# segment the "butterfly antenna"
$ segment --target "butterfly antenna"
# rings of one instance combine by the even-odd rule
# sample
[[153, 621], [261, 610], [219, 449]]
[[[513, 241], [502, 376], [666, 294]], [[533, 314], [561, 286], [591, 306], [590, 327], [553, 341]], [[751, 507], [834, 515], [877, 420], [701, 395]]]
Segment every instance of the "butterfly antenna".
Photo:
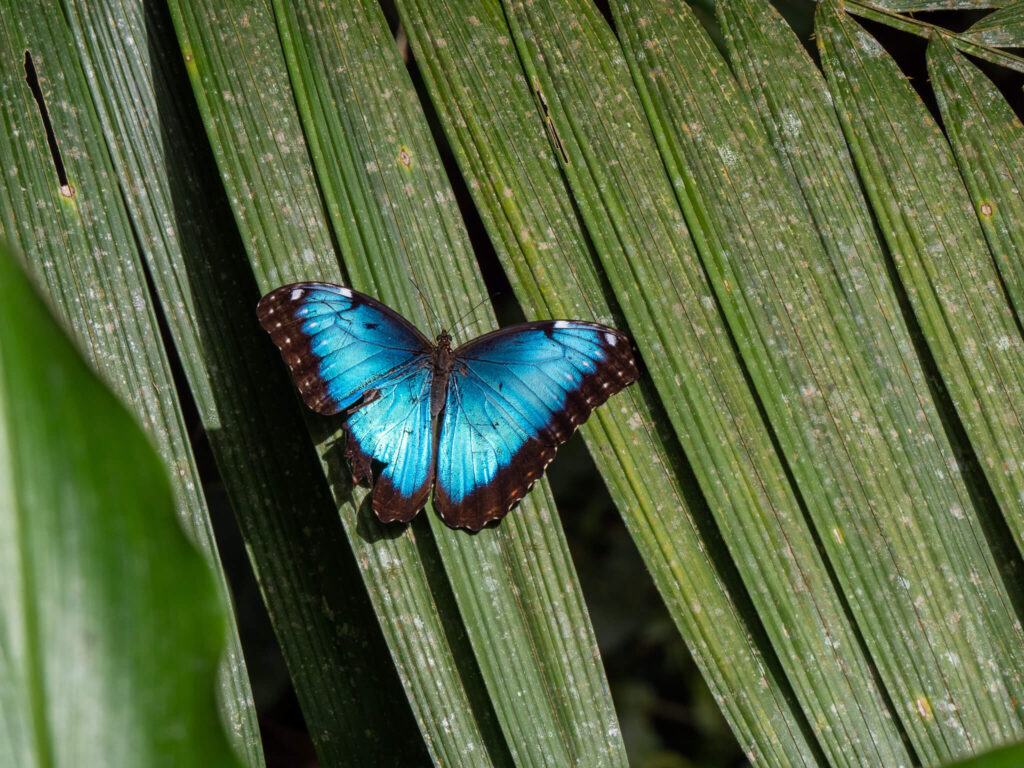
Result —
[[495, 292], [486, 296], [469, 310], [461, 315], [456, 321], [453, 328], [453, 334], [464, 319], [474, 313], [476, 309], [483, 305], [485, 303], [492, 300], [499, 293]]
[[431, 316], [436, 324], [435, 329], [439, 331], [443, 329], [443, 323], [440, 317], [435, 310], [432, 304], [427, 298], [425, 294], [412, 276], [409, 276], [409, 279], [419, 294], [423, 305]]

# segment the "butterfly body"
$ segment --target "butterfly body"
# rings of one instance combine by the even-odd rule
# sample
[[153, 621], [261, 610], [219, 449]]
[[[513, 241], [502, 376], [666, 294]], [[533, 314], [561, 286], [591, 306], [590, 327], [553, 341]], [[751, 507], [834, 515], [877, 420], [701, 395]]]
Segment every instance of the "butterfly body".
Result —
[[443, 411], [447, 390], [448, 381], [456, 363], [456, 356], [451, 347], [451, 337], [444, 329], [437, 337], [432, 355], [434, 370], [434, 377], [431, 392], [431, 417], [436, 417]]
[[410, 521], [426, 503], [433, 487], [435, 508], [448, 525], [476, 530], [505, 514], [540, 477], [557, 449], [596, 407], [639, 376], [628, 339], [618, 331], [592, 323], [558, 320], [523, 324], [490, 332], [453, 349], [450, 335], [442, 330], [433, 343], [402, 316], [374, 299], [350, 289], [323, 283], [300, 283], [276, 289], [260, 300], [259, 319], [279, 347], [305, 403], [322, 414], [346, 414], [347, 454], [356, 480], [373, 483], [373, 508], [381, 521]]

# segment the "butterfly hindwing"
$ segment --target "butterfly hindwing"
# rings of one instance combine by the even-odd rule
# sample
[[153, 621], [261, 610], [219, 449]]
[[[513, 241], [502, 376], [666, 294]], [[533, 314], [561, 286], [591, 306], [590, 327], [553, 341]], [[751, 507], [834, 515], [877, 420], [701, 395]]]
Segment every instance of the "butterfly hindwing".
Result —
[[363, 294], [338, 286], [319, 283], [299, 283], [278, 288], [259, 301], [258, 316], [292, 371], [294, 381], [308, 406], [325, 415], [346, 411], [347, 455], [351, 461], [356, 481], [373, 481], [372, 461], [382, 464], [373, 491], [373, 508], [382, 521], [409, 520], [425, 505], [433, 478], [433, 435], [431, 427], [430, 395], [433, 382], [432, 345], [415, 327], [388, 307]]
[[437, 511], [449, 525], [477, 530], [490, 521], [499, 519], [524, 496], [552, 459], [558, 445], [564, 442], [598, 405], [639, 377], [628, 338], [613, 329], [590, 323], [562, 320], [521, 324], [478, 337], [455, 351], [456, 361], [449, 380], [438, 451], [438, 463], [434, 497]]
[[347, 446], [346, 453], [351, 462], [356, 481], [372, 481], [373, 475], [370, 458], [383, 465], [373, 486], [373, 509], [383, 522], [410, 521], [424, 506], [429, 496], [434, 466], [433, 456], [434, 444], [430, 410], [433, 369], [428, 360], [426, 365], [412, 363], [371, 390], [372, 401], [352, 412], [346, 423]]

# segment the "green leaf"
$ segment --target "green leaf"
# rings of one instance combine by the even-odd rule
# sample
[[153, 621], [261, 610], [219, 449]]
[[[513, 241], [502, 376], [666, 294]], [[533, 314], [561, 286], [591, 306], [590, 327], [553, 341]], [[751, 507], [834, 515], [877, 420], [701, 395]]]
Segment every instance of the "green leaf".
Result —
[[[495, 2], [476, 2], [456, 8], [444, 3], [403, 1], [397, 6], [429, 91], [469, 189], [528, 318], [573, 317], [591, 318], [625, 328], [615, 299], [575, 211], [556, 158], [537, 93], [528, 84], [514, 50], [501, 7]], [[650, 383], [642, 380], [596, 411], [581, 432], [677, 625], [690, 646], [717, 699], [745, 744], [761, 742], [764, 755], [784, 748], [773, 743], [792, 739], [777, 711], [776, 693], [759, 686], [766, 667], [748, 622], [749, 605], [740, 588], [739, 603], [726, 586], [736, 584], [735, 570], [724, 564], [722, 544], [712, 530], [705, 502], [694, 491], [691, 475], [683, 469], [678, 444], [660, 425], [666, 421]]]
[[[997, 288], [1000, 280], [948, 145], [916, 94], [882, 47], [829, 1], [818, 8], [817, 37], [842, 126], [872, 206], [921, 329], [992, 490], [1005, 509], [1020, 509], [1023, 470], [1013, 456], [1021, 442], [1024, 371], [1020, 364], [1021, 338], [1012, 311]], [[969, 572], [956, 574], [967, 546], [985, 546], [983, 529], [969, 535], [967, 530], [959, 543], [950, 538], [951, 551], [944, 557], [931, 545], [934, 567], [949, 584], [938, 606], [919, 613], [941, 678], [921, 688], [916, 702], [904, 701], [901, 709], [919, 754], [926, 760], [941, 759], [1021, 736], [1021, 636], [1008, 596], [999, 589], [976, 588], [978, 573], [997, 573], [1000, 541], [991, 541], [997, 560], [970, 555], [976, 564]], [[967, 510], [954, 508], [917, 532], [923, 546], [935, 526], [954, 527]], [[968, 611], [975, 628], [947, 622], [951, 611]], [[951, 607], [959, 600], [967, 600], [960, 609]], [[948, 727], [946, 711], [956, 718]]]
[[1018, 2], [990, 13], [967, 29], [961, 36], [985, 45], [1010, 48], [1024, 46], [1024, 5]]
[[[690, 239], [622, 53], [603, 20], [587, 5], [576, 3], [512, 5], [506, 9], [538, 105], [540, 126], [546, 126], [587, 230], [657, 388], [669, 418], [717, 520], [741, 513], [762, 517], [760, 524], [744, 530], [755, 537], [746, 544], [748, 551], [790, 552], [767, 535], [781, 518], [799, 519], [803, 516], [754, 399]], [[817, 762], [817, 746], [806, 741], [805, 725], [774, 660], [768, 664], [774, 699], [733, 701], [726, 711], [741, 736], [751, 735], [768, 760], [797, 764]], [[755, 683], [742, 689], [746, 697]], [[747, 707], [761, 712], [755, 718]]]
[[[993, 492], [1004, 509], [1024, 506], [1024, 466], [1014, 458], [1024, 433], [1024, 368], [1019, 364], [1024, 343], [1012, 308], [998, 287], [1000, 278], [948, 143], [911, 87], [881, 46], [830, 4], [821, 7], [819, 43], [837, 102], [845, 108], [838, 111], [873, 207], [918, 320]], [[857, 81], [857, 90], [843, 84]], [[888, 116], [900, 115], [899, 123]]]
[[[920, 397], [921, 365], [901, 350], [912, 347], [879, 252], [859, 265], [837, 246], [826, 251], [799, 192], [726, 63], [691, 14], [671, 11], [663, 2], [612, 3], [620, 28], [625, 30], [634, 75], [705, 266], [813, 522], [814, 534], [797, 518], [779, 520], [774, 527], [776, 560], [765, 575], [751, 568], [743, 574], [796, 691], [807, 711], [845, 711], [841, 730], [826, 722], [818, 737], [832, 764], [899, 764], [911, 761], [884, 697], [872, 687], [873, 661], [859, 646], [843, 601], [862, 628], [872, 656], [902, 659], [916, 650], [901, 636], [904, 625], [924, 615], [941, 616], [949, 604], [941, 581], [927, 578], [933, 557], [962, 563], [977, 525], [966, 488], [958, 474], [936, 474], [931, 468], [956, 462], [933, 405]], [[743, 545], [764, 522], [731, 513], [718, 522], [737, 562], [765, 564], [766, 554]], [[933, 537], [923, 550], [919, 531], [934, 531], [934, 511], [965, 508], [964, 523]], [[865, 597], [902, 578], [909, 580], [906, 594], [892, 595], [884, 607]], [[988, 568], [987, 549], [981, 548], [960, 571], [966, 584], [976, 568]], [[775, 87], [806, 96], [808, 89], [784, 81], [791, 68], [776, 69]], [[843, 591], [838, 595], [817, 553], [820, 539]], [[760, 31], [760, 23], [733, 15], [735, 25]], [[968, 545], [949, 553], [943, 543], [967, 538]], [[881, 512], [894, 504], [905, 510], [900, 520]], [[786, 557], [795, 557], [802, 570], [791, 574]], [[813, 151], [813, 135], [804, 136], [805, 151]], [[914, 598], [921, 594], [937, 595], [928, 604]], [[883, 679], [892, 680], [895, 669], [883, 669]], [[930, 422], [920, 425], [921, 412], [930, 412]], [[923, 654], [921, 667], [932, 666], [931, 657]]]
[[[376, 2], [276, 3], [296, 96], [329, 212], [353, 286], [378, 297], [429, 329], [426, 301], [447, 328], [487, 295], [412, 83], [392, 43], [392, 35]], [[428, 522], [484, 682], [512, 757], [519, 762], [600, 765], [626, 764], [621, 735], [580, 590], [546, 482], [542, 482], [498, 527], [471, 536], [449, 530], [433, 513]], [[482, 308], [459, 324], [468, 337], [496, 326], [493, 316]], [[403, 617], [385, 603], [380, 606], [383, 619], [397, 625]], [[421, 678], [415, 687], [429, 689], [434, 681]], [[419, 298], [410, 277], [424, 293]]]
[[164, 466], [133, 419], [89, 369], [50, 316], [9, 252], [0, 246], [0, 657], [0, 718], [4, 723], [0, 763], [12, 766], [238, 766], [218, 717], [215, 697], [217, 661], [225, 639], [225, 615], [207, 565], [181, 532]]
[[990, 250], [994, 256], [1004, 288], [1019, 321], [1024, 315], [1024, 235], [1019, 225], [1024, 217], [1024, 126], [992, 82], [943, 38], [936, 36], [928, 46], [929, 75], [942, 113], [944, 125]]
[[969, 31], [958, 34], [928, 21], [909, 15], [902, 15], [894, 11], [881, 8], [863, 0], [845, 0], [844, 9], [850, 13], [929, 40], [936, 35], [945, 37], [956, 47], [963, 52], [981, 59], [1018, 72], [1024, 72], [1024, 58], [981, 42]]
[[[897, 593], [904, 619], [885, 619], [893, 603], [876, 601], [881, 616], [872, 622], [861, 621], [865, 638], [889, 690], [889, 695], [918, 752], [930, 760], [948, 759], [956, 742], [944, 733], [946, 722], [934, 716], [924, 690], [944, 692], [950, 672], [934, 661], [949, 658], [955, 670], [963, 653], [977, 653], [972, 632], [987, 632], [982, 624], [960, 636], [958, 632], [928, 632], [928, 645], [906, 635], [905, 627], [930, 614], [938, 625], [956, 601], [972, 616], [977, 613], [973, 586], [979, 573], [995, 572], [983, 533], [988, 510], [975, 511], [971, 503], [948, 493], [954, 481], [962, 493], [962, 484], [943, 469], [954, 465], [935, 405], [927, 395], [927, 381], [897, 306], [883, 244], [877, 234], [824, 79], [796, 37], [766, 3], [731, 0], [718, 6], [733, 63], [745, 88], [751, 93], [764, 122], [801, 189], [836, 274], [846, 286], [845, 294], [862, 333], [873, 339], [878, 354], [872, 368], [893, 382], [879, 393], [879, 403], [903, 403], [909, 418], [892, 417], [907, 451], [890, 456], [889, 461], [917, 474], [929, 492], [904, 501], [898, 526], [884, 537], [885, 559], [869, 549], [861, 553], [856, 564], [865, 573], [853, 583], [853, 604], [862, 603], [858, 618], [871, 609], [857, 594], [875, 596], [892, 592], [885, 582], [906, 585]], [[1001, 603], [989, 604], [990, 618], [1012, 636], [1005, 617], [1006, 594]], [[884, 583], [871, 588], [870, 572], [891, 569]], [[943, 582], [956, 574], [959, 595], [950, 596]], [[987, 597], [1005, 591], [997, 580], [983, 590]], [[889, 503], [883, 498], [874, 500], [875, 508], [885, 510]], [[908, 537], [899, 531], [916, 517]], [[976, 663], [985, 666], [987, 656], [978, 653]], [[975, 564], [964, 568], [966, 556]], [[890, 515], [878, 515], [883, 525]], [[936, 597], [917, 600], [920, 594]]]
[[[19, 245], [26, 255], [28, 270], [50, 295], [55, 308], [97, 371], [143, 424], [168, 468], [183, 526], [213, 564], [218, 562], [210, 521], [189, 446], [133, 232], [114, 181], [114, 174], [104, 141], [103, 131], [80, 63], [67, 53], [76, 49], [64, 16], [43, 3], [20, 3], [0, 11], [0, 118], [6, 130], [0, 131], [0, 161], [10, 182], [0, 187], [0, 235]], [[222, 675], [222, 706], [237, 748], [251, 767], [263, 762], [251, 692], [233, 620]], [[51, 150], [39, 105], [26, 81], [27, 59], [39, 83], [39, 94], [52, 127], [54, 144]], [[218, 584], [227, 607], [227, 586], [221, 573]]]
[[[305, 431], [290, 382], [281, 370], [280, 359], [256, 321], [254, 307], [259, 294], [213, 166], [167, 9], [134, 1], [69, 2], [69, 19], [98, 107], [119, 184], [136, 232], [145, 244], [144, 257], [229, 497], [311, 734], [325, 763], [415, 761], [424, 755], [365, 591], [350, 588], [360, 578], [338, 521], [333, 501], [311, 446], [297, 451], [294, 436]], [[410, 725], [408, 750], [394, 737], [401, 717]], [[393, 725], [387, 738], [377, 726], [383, 721]]]
[[948, 10], [960, 9], [965, 10], [974, 10], [1007, 6], [1016, 0], [873, 0], [864, 4], [895, 12], [906, 13], [921, 11]]
[[[223, 25], [204, 23], [205, 12], [195, 15], [193, 5], [174, 8], [200, 105], [231, 197], [248, 202], [235, 206], [263, 290], [291, 279], [340, 279], [337, 266], [330, 265], [329, 251], [289, 246], [317, 239], [321, 235], [322, 217], [281, 215], [311, 210], [318, 200], [318, 191], [302, 185], [310, 177], [302, 165], [303, 154], [294, 152], [303, 142], [286, 110], [293, 102], [277, 97], [274, 84], [282, 82], [260, 8], [235, 9], [245, 18], [244, 39], [222, 35]], [[384, 629], [422, 727], [430, 735], [428, 746], [442, 760], [457, 763], [468, 749], [480, 761], [506, 762], [507, 748], [494, 726], [494, 717], [472, 664], [457, 666], [451, 652], [453, 644], [459, 656], [465, 655], [463, 628], [452, 622], [450, 598], [443, 587], [430, 593], [427, 578], [444, 580], [427, 538], [407, 536], [392, 539], [393, 531], [377, 525], [367, 507], [343, 506], [342, 511], [380, 614], [400, 619], [384, 621]], [[319, 441], [338, 499], [351, 504], [353, 491], [361, 504], [365, 493], [340, 480], [349, 474], [327, 431], [321, 427]], [[512, 667], [505, 674], [520, 674], [516, 663], [495, 654], [484, 658], [489, 665]], [[532, 736], [516, 741], [516, 748], [528, 755], [538, 749]], [[499, 578], [484, 581], [487, 588], [508, 590]], [[501, 629], [503, 618], [486, 630], [496, 635]], [[240, 69], [233, 63], [247, 56], [248, 66]], [[395, 282], [405, 291], [406, 278], [396, 276]], [[280, 178], [292, 179], [287, 188], [280, 188]], [[417, 545], [427, 556], [421, 563]], [[241, 98], [249, 93], [255, 100]]]
[[946, 765], [945, 768], [1018, 768], [1024, 761], [1024, 744], [1016, 744], [994, 749], [971, 758]]
[[[929, 72], [958, 165], [997, 268], [1002, 287], [1019, 323], [1024, 314], [1024, 236], [1019, 225], [1024, 218], [1024, 199], [1021, 192], [1024, 174], [1024, 127], [993, 83], [943, 38], [936, 36], [928, 48]], [[1002, 510], [1019, 546], [1024, 542], [1024, 499], [1018, 496], [1016, 504], [1003, 503]]]

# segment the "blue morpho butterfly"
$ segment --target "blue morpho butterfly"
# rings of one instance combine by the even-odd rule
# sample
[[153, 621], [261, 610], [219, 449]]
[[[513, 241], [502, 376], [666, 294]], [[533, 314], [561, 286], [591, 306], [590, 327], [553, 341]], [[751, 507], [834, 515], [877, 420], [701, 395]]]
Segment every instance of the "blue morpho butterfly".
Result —
[[400, 314], [365, 294], [327, 283], [298, 283], [281, 287], [264, 296], [257, 307], [260, 321], [279, 348], [308, 407], [327, 415], [346, 412], [347, 451], [356, 481], [373, 481], [373, 508], [382, 522], [409, 521], [424, 507], [433, 485], [435, 509], [449, 526], [476, 530], [504, 516], [540, 477], [557, 450], [598, 405], [639, 377], [629, 338], [612, 328], [581, 321], [556, 320], [520, 324], [488, 333], [452, 350], [450, 334], [443, 330], [433, 343]]

